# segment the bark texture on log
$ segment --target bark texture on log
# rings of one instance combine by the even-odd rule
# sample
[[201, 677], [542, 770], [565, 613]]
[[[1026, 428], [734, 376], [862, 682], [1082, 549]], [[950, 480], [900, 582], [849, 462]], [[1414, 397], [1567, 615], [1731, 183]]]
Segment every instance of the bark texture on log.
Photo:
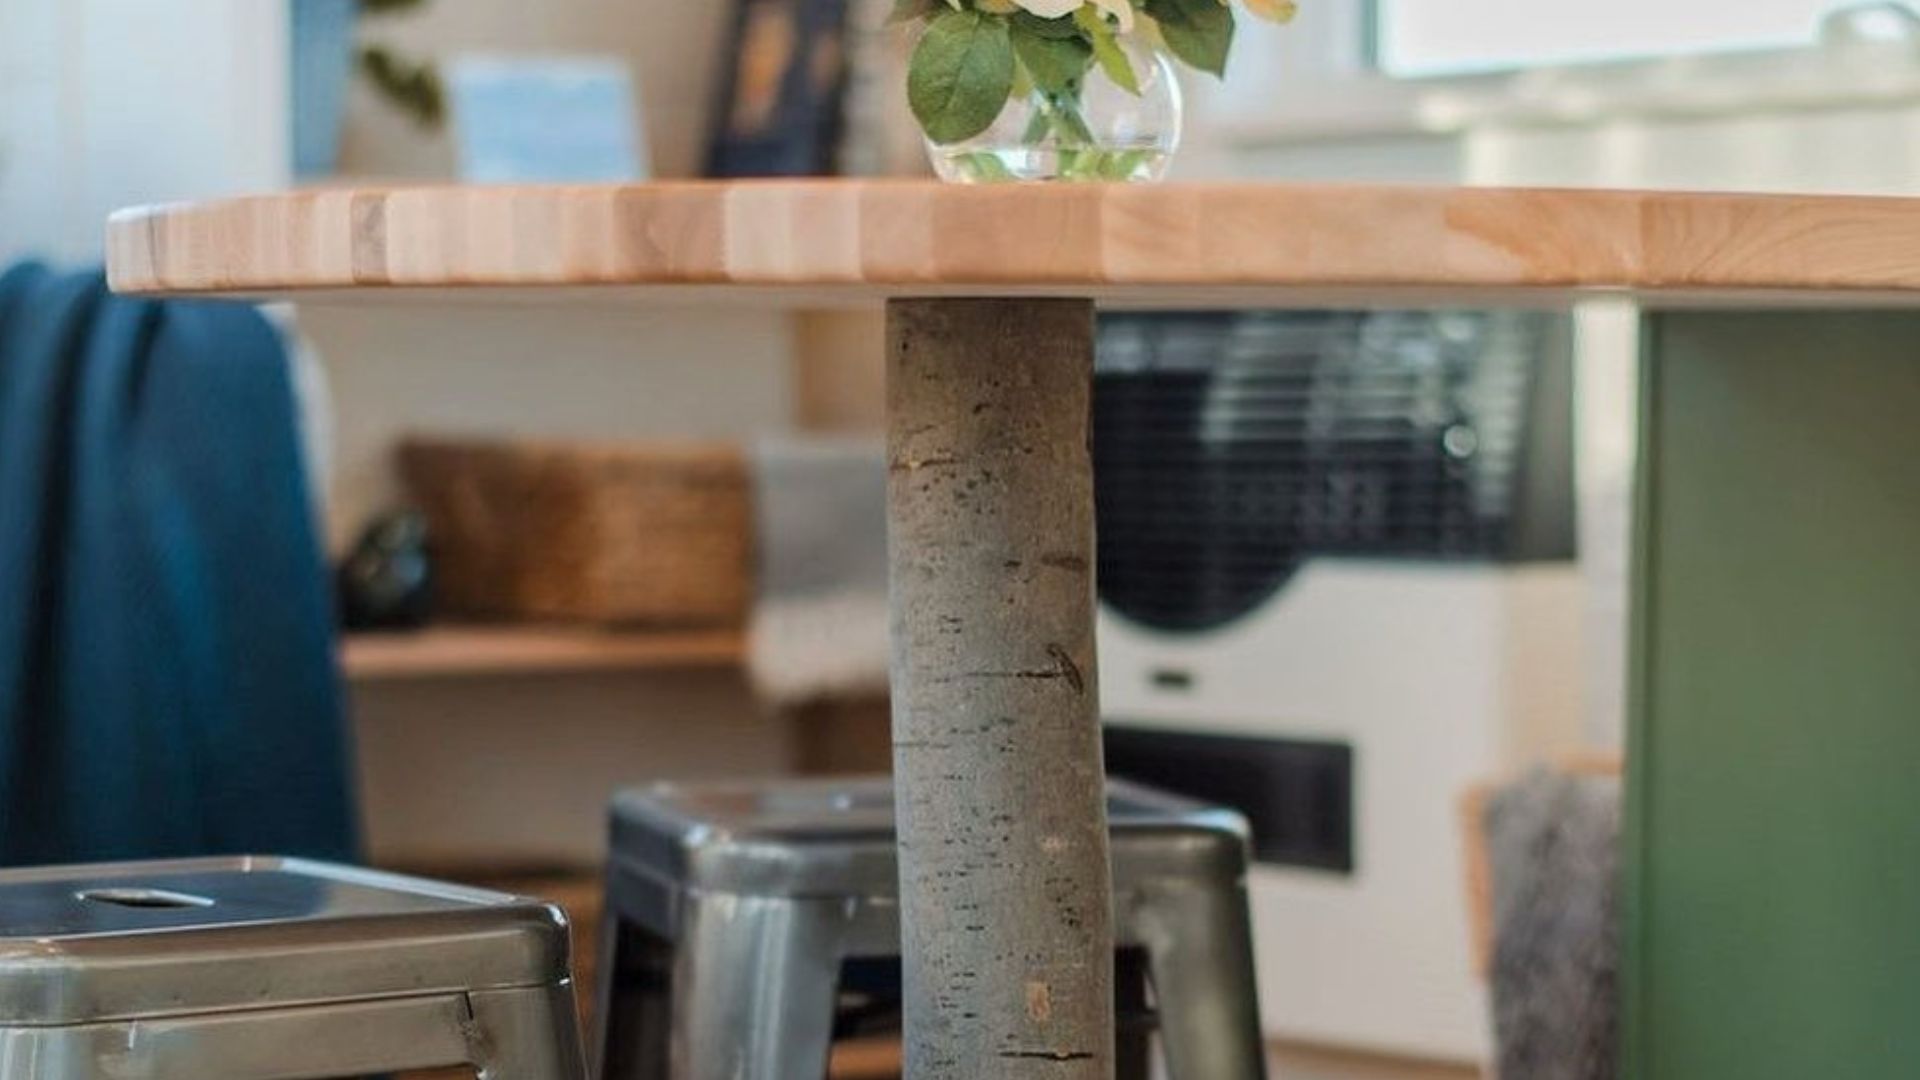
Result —
[[912, 1080], [1109, 1080], [1113, 1074], [1113, 949], [1110, 877], [1094, 649], [1094, 504], [1089, 447], [1094, 306], [1083, 300], [897, 300], [888, 306], [893, 731], [899, 820], [908, 1076]]

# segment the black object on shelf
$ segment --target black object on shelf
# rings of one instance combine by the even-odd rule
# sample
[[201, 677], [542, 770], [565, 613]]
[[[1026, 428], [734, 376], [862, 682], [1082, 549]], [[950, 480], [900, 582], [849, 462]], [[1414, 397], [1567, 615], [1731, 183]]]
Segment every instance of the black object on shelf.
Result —
[[833, 174], [839, 146], [847, 75], [846, 50], [847, 0], [737, 0], [736, 16], [714, 113], [715, 118], [706, 171], [713, 177], [808, 176]]
[[417, 629], [427, 624], [433, 612], [433, 575], [428, 528], [423, 514], [405, 509], [374, 520], [342, 562], [336, 575], [340, 614], [344, 628], [355, 631]]

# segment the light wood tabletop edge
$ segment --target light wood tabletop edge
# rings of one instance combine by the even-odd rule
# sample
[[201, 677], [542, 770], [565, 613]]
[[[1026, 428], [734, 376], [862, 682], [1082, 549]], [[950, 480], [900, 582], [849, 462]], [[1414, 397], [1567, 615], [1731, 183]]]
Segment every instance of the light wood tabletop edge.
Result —
[[808, 180], [577, 186], [447, 186], [321, 189], [125, 210], [108, 223], [108, 266], [116, 290], [147, 294], [619, 286], [783, 290], [881, 295], [918, 290], [955, 294], [1081, 290], [1097, 298], [1126, 300], [1179, 289], [1255, 295], [1264, 290], [1590, 290], [1744, 300], [1802, 291], [1902, 302], [1920, 290], [1920, 199], [1562, 189], [1255, 184], [957, 186], [915, 181]]

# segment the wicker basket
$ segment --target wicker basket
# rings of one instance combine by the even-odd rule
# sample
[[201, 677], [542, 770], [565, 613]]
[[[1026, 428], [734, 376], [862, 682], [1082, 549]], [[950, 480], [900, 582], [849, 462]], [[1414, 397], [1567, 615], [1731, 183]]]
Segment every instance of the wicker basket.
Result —
[[406, 483], [428, 517], [433, 534], [440, 608], [449, 616], [687, 625], [737, 625], [745, 619], [750, 587], [750, 500], [745, 459], [738, 446], [708, 443], [577, 444], [494, 441], [411, 440], [402, 445], [399, 458]]

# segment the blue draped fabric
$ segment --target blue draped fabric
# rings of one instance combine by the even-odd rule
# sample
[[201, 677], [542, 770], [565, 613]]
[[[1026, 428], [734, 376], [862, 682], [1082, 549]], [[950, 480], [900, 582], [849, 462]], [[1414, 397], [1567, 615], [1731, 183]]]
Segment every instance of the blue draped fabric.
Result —
[[111, 297], [100, 274], [62, 275], [28, 264], [0, 276], [0, 865], [253, 852], [350, 859], [357, 853], [357, 831], [326, 572], [301, 464], [294, 404], [283, 346], [272, 326], [248, 306]]

